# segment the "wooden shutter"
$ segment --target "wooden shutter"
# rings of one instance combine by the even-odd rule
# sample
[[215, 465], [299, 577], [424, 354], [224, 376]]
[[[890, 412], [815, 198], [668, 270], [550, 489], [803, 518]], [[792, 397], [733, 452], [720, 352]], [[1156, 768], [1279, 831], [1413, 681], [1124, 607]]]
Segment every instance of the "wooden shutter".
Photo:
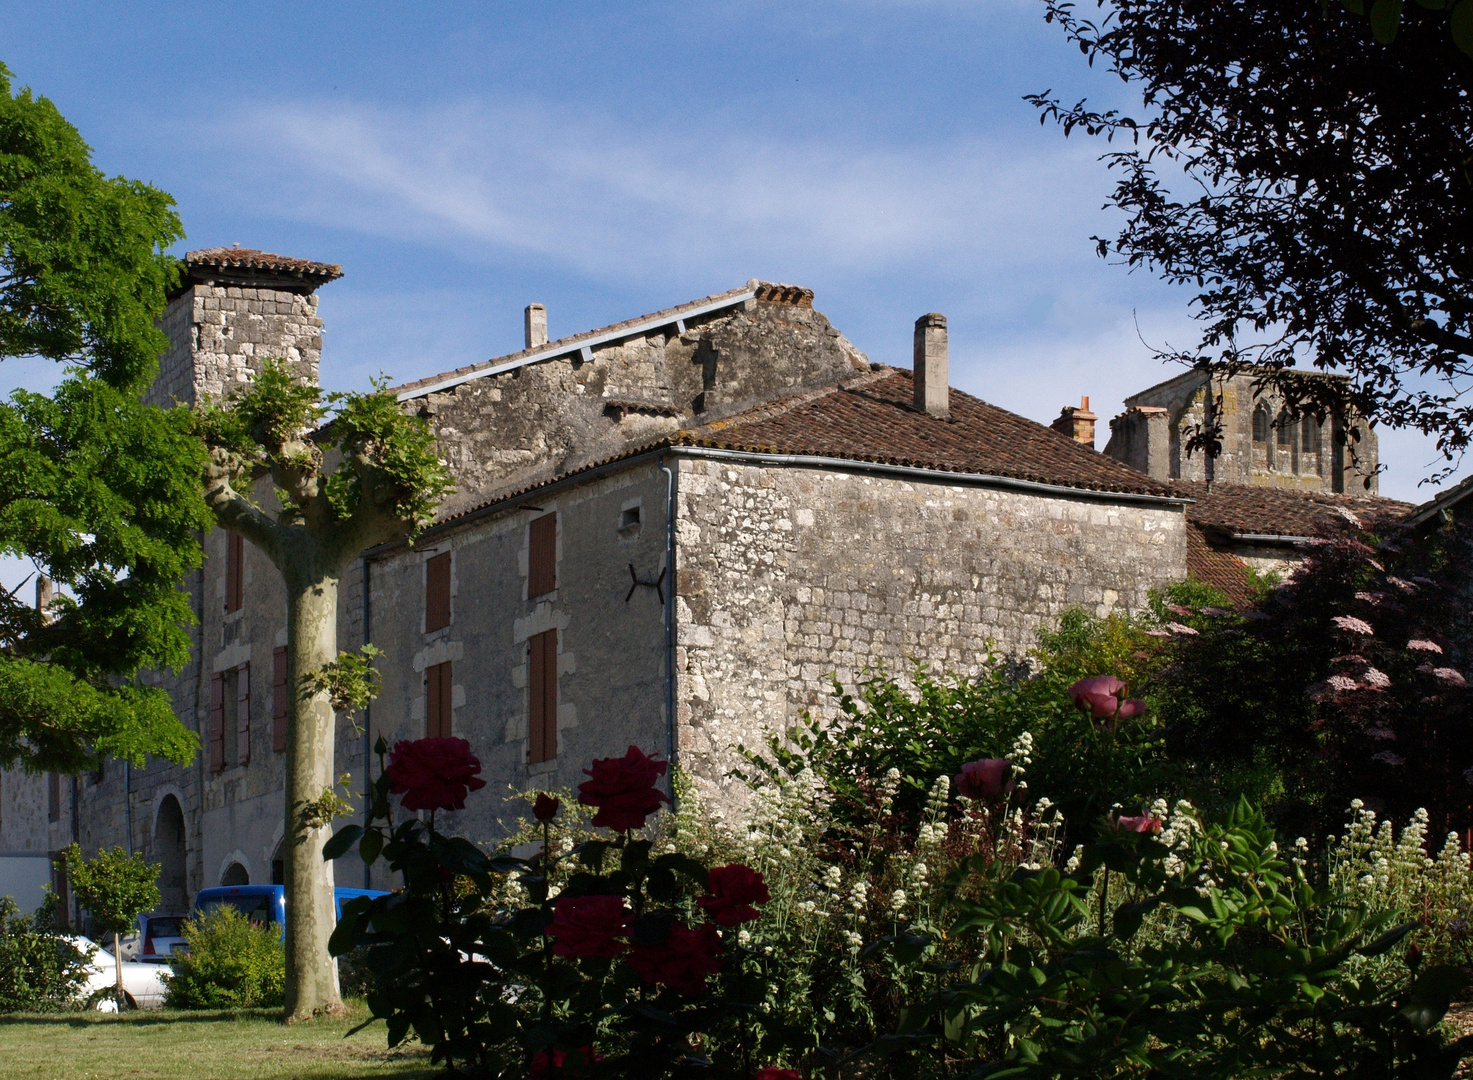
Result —
[[453, 724], [453, 700], [452, 663], [447, 661], [427, 668], [425, 674], [426, 698], [426, 737], [451, 737]]
[[210, 683], [210, 699], [208, 729], [210, 771], [217, 773], [223, 771], [225, 766], [224, 745], [224, 674], [213, 674]]
[[56, 822], [60, 820], [61, 812], [61, 779], [59, 773], [53, 772], [48, 774], [48, 822]]
[[557, 751], [557, 630], [551, 630], [532, 637], [529, 642], [529, 763], [534, 764], [556, 758]]
[[238, 667], [236, 725], [237, 766], [246, 766], [250, 759], [250, 666], [248, 662]]
[[227, 532], [226, 597], [225, 609], [227, 613], [240, 610], [243, 605], [243, 537], [234, 531]]
[[430, 633], [449, 625], [451, 621], [451, 554], [446, 552], [429, 559], [426, 564], [425, 632]]
[[548, 514], [531, 521], [529, 532], [528, 594], [529, 599], [552, 592], [556, 587], [556, 514]]
[[282, 646], [274, 648], [273, 657], [273, 700], [272, 745], [274, 752], [284, 752], [287, 748], [287, 727], [289, 703], [289, 683], [287, 648]]

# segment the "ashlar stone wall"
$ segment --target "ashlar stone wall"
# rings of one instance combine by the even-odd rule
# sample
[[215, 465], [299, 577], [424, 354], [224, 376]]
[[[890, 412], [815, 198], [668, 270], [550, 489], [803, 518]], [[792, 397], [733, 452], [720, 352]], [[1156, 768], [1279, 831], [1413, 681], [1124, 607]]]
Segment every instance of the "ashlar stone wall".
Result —
[[678, 483], [678, 755], [709, 796], [739, 806], [740, 793], [725, 776], [738, 762], [732, 744], [760, 747], [767, 734], [791, 726], [804, 710], [831, 715], [830, 677], [851, 687], [868, 667], [882, 667], [903, 677], [913, 659], [962, 676], [976, 673], [990, 649], [1017, 654], [1033, 644], [1040, 627], [1075, 605], [1099, 614], [1144, 609], [1149, 589], [1185, 578], [1185, 529], [1182, 505], [1051, 495], [805, 468], [681, 459]]

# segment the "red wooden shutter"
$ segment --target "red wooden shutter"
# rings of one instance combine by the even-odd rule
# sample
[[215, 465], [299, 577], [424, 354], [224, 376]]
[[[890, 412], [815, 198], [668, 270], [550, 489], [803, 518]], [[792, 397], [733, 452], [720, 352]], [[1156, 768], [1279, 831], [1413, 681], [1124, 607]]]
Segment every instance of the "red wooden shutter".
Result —
[[61, 815], [61, 779], [59, 773], [53, 772], [48, 774], [48, 822], [59, 822]]
[[288, 697], [289, 685], [287, 648], [283, 646], [274, 648], [273, 657], [273, 704], [272, 743], [274, 752], [284, 752], [287, 748], [287, 728], [289, 701]]
[[236, 729], [237, 749], [236, 765], [243, 766], [248, 765], [250, 758], [250, 666], [248, 662], [238, 667]]
[[425, 676], [426, 696], [426, 737], [452, 737], [453, 695], [452, 665], [449, 661], [426, 668]]
[[243, 605], [243, 539], [241, 535], [230, 530], [227, 534], [227, 560], [226, 571], [227, 577], [225, 609], [227, 613], [241, 609]]
[[529, 762], [533, 764], [557, 757], [557, 633], [555, 629], [533, 636], [529, 642]]
[[534, 598], [554, 591], [556, 587], [556, 514], [548, 514], [533, 520], [529, 528], [528, 599]]
[[446, 552], [429, 559], [426, 564], [426, 595], [425, 632], [429, 633], [449, 625], [451, 621], [451, 554]]
[[222, 772], [225, 766], [224, 744], [224, 674], [213, 674], [210, 683], [210, 701], [208, 727], [209, 753], [210, 768], [212, 772]]

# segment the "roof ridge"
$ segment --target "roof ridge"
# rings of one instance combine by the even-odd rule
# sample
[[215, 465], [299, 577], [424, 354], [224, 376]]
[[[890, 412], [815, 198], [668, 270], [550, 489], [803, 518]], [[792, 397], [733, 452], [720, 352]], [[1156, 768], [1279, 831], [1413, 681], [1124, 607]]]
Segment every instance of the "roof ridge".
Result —
[[853, 378], [813, 389], [792, 394], [742, 410], [727, 417], [694, 427], [679, 429], [668, 436], [674, 440], [684, 436], [697, 437], [711, 435], [736, 425], [776, 418], [803, 405], [840, 391], [855, 390], [888, 377], [897, 370], [881, 364], [877, 368]]
[[461, 376], [474, 376], [479, 372], [539, 355], [570, 352], [581, 343], [612, 332], [657, 320], [673, 321], [689, 310], [736, 299], [744, 294], [756, 292], [759, 285], [766, 284], [753, 279], [743, 286], [691, 300], [657, 311], [608, 324], [452, 370], [427, 376], [390, 388], [390, 392], [402, 395], [409, 391]]

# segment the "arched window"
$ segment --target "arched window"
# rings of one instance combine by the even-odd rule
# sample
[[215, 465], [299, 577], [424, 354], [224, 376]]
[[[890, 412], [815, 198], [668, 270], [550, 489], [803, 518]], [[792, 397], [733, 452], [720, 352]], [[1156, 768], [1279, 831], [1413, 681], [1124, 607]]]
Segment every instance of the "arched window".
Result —
[[1288, 412], [1284, 411], [1280, 413], [1276, 426], [1276, 442], [1279, 447], [1286, 450], [1291, 449], [1294, 444], [1294, 435], [1295, 421]]
[[231, 863], [222, 876], [221, 881], [221, 886], [239, 886], [249, 884], [249, 873], [240, 863]]
[[1271, 415], [1267, 405], [1260, 403], [1254, 408], [1253, 419], [1253, 430], [1252, 437], [1254, 443], [1267, 443], [1269, 439], [1269, 431], [1271, 424]]
[[1320, 448], [1320, 420], [1312, 416], [1306, 416], [1301, 424], [1302, 438], [1301, 448], [1304, 453], [1317, 454]]
[[172, 914], [184, 914], [188, 911], [185, 823], [178, 799], [172, 794], [164, 797], [159, 807], [154, 833], [153, 854], [161, 869], [157, 883], [160, 893], [159, 911]]

